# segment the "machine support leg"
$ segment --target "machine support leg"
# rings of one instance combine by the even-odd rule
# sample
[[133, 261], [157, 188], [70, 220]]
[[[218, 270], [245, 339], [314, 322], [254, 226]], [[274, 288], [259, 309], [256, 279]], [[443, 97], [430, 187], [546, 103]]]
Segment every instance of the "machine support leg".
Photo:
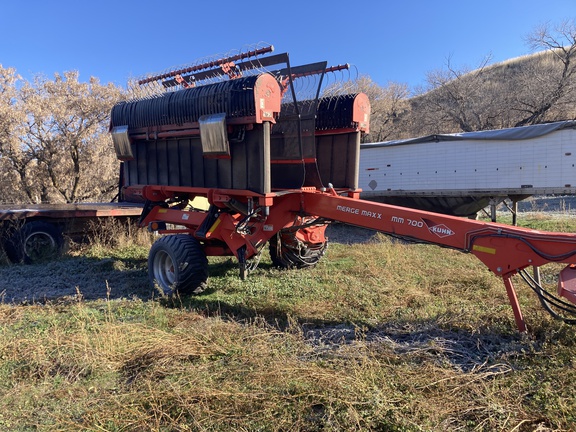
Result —
[[271, 192], [271, 149], [270, 134], [271, 126], [270, 122], [264, 122], [263, 155], [262, 153], [264, 171], [263, 174], [263, 191], [266, 195]]
[[490, 214], [491, 220], [492, 222], [496, 222], [497, 216], [496, 209], [498, 202], [494, 199], [490, 199], [490, 204], [489, 202], [490, 208]]
[[514, 287], [512, 283], [511, 276], [503, 276], [503, 281], [506, 288], [507, 293], [510, 303], [512, 307], [516, 323], [519, 331], [523, 333], [527, 331], [526, 325], [523, 317], [517, 297]]
[[241, 280], [246, 280], [248, 275], [247, 261], [246, 256], [246, 245], [242, 246], [237, 250], [239, 267], [239, 275]]
[[533, 266], [533, 277], [539, 287], [541, 284], [540, 267], [536, 266]]
[[355, 190], [359, 188], [358, 181], [360, 169], [360, 157], [361, 135], [358, 133], [356, 134], [355, 151], [352, 152], [353, 156], [350, 162], [350, 167], [349, 169], [353, 170], [349, 174], [348, 178], [353, 179], [353, 183], [351, 185], [351, 190]]

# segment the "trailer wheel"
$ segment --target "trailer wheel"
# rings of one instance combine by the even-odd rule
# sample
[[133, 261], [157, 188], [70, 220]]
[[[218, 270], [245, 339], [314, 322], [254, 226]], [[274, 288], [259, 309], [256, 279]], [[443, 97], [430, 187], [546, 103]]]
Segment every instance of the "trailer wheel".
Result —
[[7, 257], [14, 263], [21, 263], [30, 264], [47, 261], [56, 258], [61, 254], [64, 241], [61, 230], [57, 226], [47, 222], [39, 221], [33, 221], [25, 224], [4, 243], [4, 247]]
[[198, 294], [205, 290], [208, 273], [208, 262], [203, 249], [199, 242], [189, 235], [179, 234], [177, 235], [168, 235], [160, 238], [152, 245], [148, 259], [148, 272], [151, 283], [160, 289], [166, 295], [172, 295], [177, 292], [181, 294]]
[[280, 232], [269, 241], [269, 249], [272, 262], [275, 267], [286, 269], [300, 269], [315, 266], [320, 260], [324, 254], [328, 246], [328, 242], [313, 244], [304, 243], [296, 238], [295, 233], [284, 233]]

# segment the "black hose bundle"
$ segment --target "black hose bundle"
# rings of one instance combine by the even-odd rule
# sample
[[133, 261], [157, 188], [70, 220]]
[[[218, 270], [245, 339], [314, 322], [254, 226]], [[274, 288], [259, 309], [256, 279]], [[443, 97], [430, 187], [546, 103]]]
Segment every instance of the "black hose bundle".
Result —
[[563, 317], [551, 307], [554, 307], [571, 315], [576, 316], [576, 306], [563, 300], [557, 296], [544, 289], [525, 269], [519, 271], [519, 273], [524, 280], [528, 285], [537, 295], [544, 309], [551, 314], [554, 318], [562, 321], [568, 324], [572, 325], [576, 324], [576, 319]]

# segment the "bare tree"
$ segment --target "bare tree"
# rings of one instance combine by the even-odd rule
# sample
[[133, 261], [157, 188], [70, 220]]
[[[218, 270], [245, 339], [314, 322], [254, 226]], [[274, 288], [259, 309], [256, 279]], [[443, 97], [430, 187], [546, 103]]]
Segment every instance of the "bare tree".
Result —
[[502, 126], [501, 121], [505, 107], [499, 99], [490, 96], [497, 94], [498, 81], [492, 79], [488, 66], [489, 58], [485, 58], [478, 67], [473, 70], [466, 68], [459, 69], [452, 66], [449, 58], [445, 69], [432, 71], [427, 74], [427, 86], [422, 93], [411, 100], [413, 116], [410, 120], [412, 130], [419, 135], [434, 133], [462, 131], [466, 132], [487, 129]]
[[110, 138], [107, 133], [109, 114], [112, 106], [124, 96], [122, 90], [112, 84], [102, 85], [94, 77], [87, 83], [78, 81], [78, 71], [55, 74], [53, 81], [37, 75], [32, 83], [26, 82], [16, 87], [14, 79], [10, 84], [10, 104], [3, 100], [0, 104], [12, 120], [7, 127], [8, 132], [0, 136], [0, 156], [7, 175], [17, 183], [16, 189], [20, 191], [19, 199], [31, 202], [74, 202], [92, 199], [99, 199], [115, 191], [118, 168]]
[[372, 81], [369, 76], [363, 75], [351, 82], [338, 82], [327, 88], [324, 92], [324, 96], [348, 93], [358, 93], [363, 92], [368, 96], [371, 105], [370, 128], [370, 133], [363, 137], [364, 142], [377, 142], [386, 140], [392, 138], [396, 138], [399, 133], [399, 118], [409, 109], [408, 100], [409, 92], [408, 87], [404, 84], [390, 82], [387, 87], [382, 87]]
[[399, 126], [399, 118], [408, 111], [409, 107], [408, 101], [409, 91], [406, 84], [396, 83], [391, 82], [385, 87], [380, 87], [374, 83], [368, 78], [364, 78], [358, 81], [359, 89], [367, 93], [371, 101], [371, 118], [370, 133], [364, 138], [365, 142], [380, 142], [385, 140], [394, 139], [398, 137], [400, 133]]
[[576, 28], [573, 22], [566, 22], [552, 29], [548, 24], [537, 29], [527, 38], [530, 48], [540, 51], [534, 54], [491, 65], [485, 59], [475, 70], [454, 68], [449, 61], [444, 69], [430, 72], [427, 77], [427, 87], [410, 101], [412, 116], [403, 119], [404, 128], [411, 131], [412, 136], [448, 132], [463, 132], [521, 126], [576, 117]]
[[0, 201], [5, 201], [19, 200], [21, 196], [19, 187], [15, 187], [26, 175], [26, 168], [29, 163], [25, 154], [18, 149], [14, 137], [15, 132], [18, 127], [25, 119], [25, 115], [18, 106], [17, 98], [18, 94], [17, 87], [21, 78], [13, 68], [5, 68], [0, 65], [0, 189], [2, 193], [0, 197]]
[[21, 120], [14, 116], [14, 112], [12, 108], [15, 102], [16, 94], [16, 83], [21, 79], [16, 73], [15, 69], [11, 68], [3, 68], [0, 63], [0, 140], [4, 141], [9, 136], [14, 124]]
[[566, 21], [553, 28], [548, 24], [539, 27], [527, 37], [527, 42], [533, 51], [543, 51], [528, 67], [524, 69], [519, 81], [525, 90], [516, 99], [514, 109], [520, 117], [514, 126], [520, 126], [539, 123], [550, 119], [550, 114], [568, 109], [574, 114], [574, 105], [576, 97], [576, 87], [575, 83], [576, 73], [576, 26], [573, 21]]

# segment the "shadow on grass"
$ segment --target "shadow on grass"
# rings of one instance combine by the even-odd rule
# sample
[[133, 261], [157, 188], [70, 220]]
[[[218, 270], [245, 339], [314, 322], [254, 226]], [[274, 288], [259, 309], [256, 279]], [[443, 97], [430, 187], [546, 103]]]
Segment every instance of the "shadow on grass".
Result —
[[[151, 286], [148, 279], [147, 258], [124, 258], [114, 257], [100, 258], [81, 256], [64, 255], [60, 259], [32, 265], [10, 264], [0, 247], [0, 301], [4, 303], [39, 303], [79, 297], [89, 300], [107, 298], [115, 299], [136, 297], [147, 301], [161, 296]], [[204, 300], [191, 298], [188, 306], [211, 311], [215, 308], [225, 315], [231, 315], [242, 319], [256, 317], [254, 310], [237, 306], [227, 306], [221, 303], [207, 306]], [[371, 231], [341, 226], [329, 227], [331, 240], [347, 242], [351, 239], [369, 241], [375, 232]], [[236, 260], [232, 258], [219, 258], [209, 264], [210, 278], [238, 277], [238, 268]], [[264, 314], [285, 322], [288, 318], [279, 311], [269, 310], [259, 310], [258, 314]], [[264, 261], [258, 264], [258, 269], [269, 272], [273, 267], [272, 263]], [[214, 292], [209, 289], [206, 293]]]
[[[456, 323], [456, 319], [445, 316], [426, 320], [402, 320], [392, 317], [377, 324], [362, 320], [351, 323], [345, 319], [299, 318], [294, 316], [285, 308], [263, 300], [249, 306], [237, 297], [216, 296], [218, 290], [217, 285], [212, 285], [199, 296], [177, 295], [170, 298], [162, 298], [149, 284], [146, 258], [109, 258], [75, 257], [66, 256], [60, 260], [37, 265], [10, 265], [0, 266], [0, 290], [3, 302], [18, 304], [68, 301], [72, 299], [96, 300], [103, 299], [137, 298], [146, 301], [157, 301], [165, 307], [196, 311], [206, 316], [248, 323], [262, 320], [268, 325], [280, 331], [293, 331], [295, 323], [309, 343], [320, 346], [349, 344], [361, 340], [375, 344], [384, 343], [388, 346], [393, 345], [396, 351], [411, 353], [422, 350], [429, 355], [436, 351], [445, 357], [449, 351], [451, 362], [459, 364], [463, 369], [468, 364], [477, 364], [480, 359], [489, 357], [493, 351], [516, 352], [522, 339], [511, 323], [492, 324], [473, 331]], [[225, 280], [230, 277], [238, 277], [238, 267], [235, 260], [223, 258], [209, 265], [211, 278]], [[259, 269], [265, 272], [271, 272], [274, 266], [266, 261], [260, 264]]]
[[[496, 362], [514, 359], [541, 344], [543, 340], [525, 337], [516, 330], [513, 319], [481, 324], [483, 328], [471, 329], [469, 323], [462, 323], [460, 315], [455, 312], [453, 316], [445, 314], [436, 318], [424, 319], [399, 319], [393, 316], [376, 324], [371, 320], [351, 322], [345, 319], [303, 318], [294, 317], [281, 306], [263, 303], [257, 306], [247, 306], [235, 298], [215, 297], [216, 289], [210, 288], [198, 296], [177, 296], [162, 300], [164, 307], [192, 310], [207, 317], [215, 317], [249, 325], [255, 322], [263, 322], [271, 328], [283, 332], [301, 332], [305, 341], [321, 352], [338, 349], [360, 343], [377, 351], [383, 349], [396, 355], [406, 356], [410, 362], [431, 362], [441, 365], [448, 365], [464, 372], [481, 370], [488, 373], [508, 372], [510, 366], [497, 366]], [[227, 261], [211, 266], [211, 275], [224, 278], [238, 270], [234, 262]], [[271, 270], [274, 266], [266, 264], [260, 268]]]
[[153, 298], [154, 294], [149, 284], [145, 259], [123, 258], [101, 258], [64, 256], [60, 259], [39, 264], [25, 265], [21, 264], [5, 265], [0, 266], [0, 290], [2, 301], [6, 303], [40, 303], [50, 301], [58, 301], [73, 297], [90, 300], [108, 298], [114, 299], [135, 297], [146, 300]]

